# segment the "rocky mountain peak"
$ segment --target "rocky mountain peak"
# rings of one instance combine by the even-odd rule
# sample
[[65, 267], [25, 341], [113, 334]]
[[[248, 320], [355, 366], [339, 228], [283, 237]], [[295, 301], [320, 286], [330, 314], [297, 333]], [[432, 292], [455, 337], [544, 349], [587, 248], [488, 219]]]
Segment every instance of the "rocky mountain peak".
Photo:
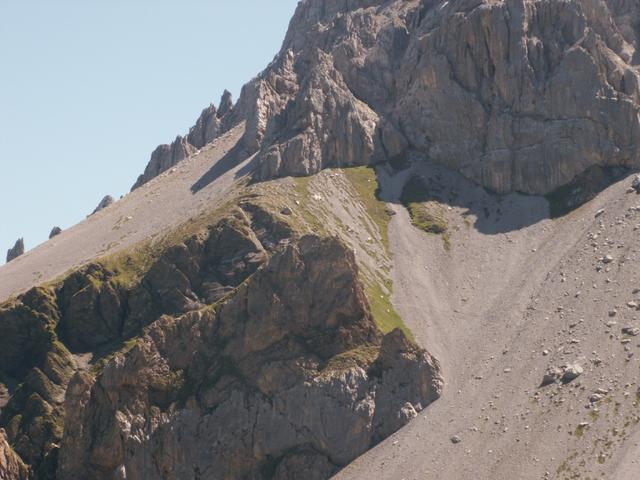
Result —
[[637, 2], [614, 0], [562, 1], [523, 0], [393, 1], [319, 2], [308, 0], [299, 4], [278, 58], [243, 90], [239, 103], [249, 124], [244, 144], [259, 154], [258, 178], [315, 173], [325, 167], [370, 164], [393, 159], [410, 151], [458, 171], [479, 184], [497, 192], [547, 193], [569, 182], [591, 166], [637, 166], [640, 162], [638, 148], [640, 137]]

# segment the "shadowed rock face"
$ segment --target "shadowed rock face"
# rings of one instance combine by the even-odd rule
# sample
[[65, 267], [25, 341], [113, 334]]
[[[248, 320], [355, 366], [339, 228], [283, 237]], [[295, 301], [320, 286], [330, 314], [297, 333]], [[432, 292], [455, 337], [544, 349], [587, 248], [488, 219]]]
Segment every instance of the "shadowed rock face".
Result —
[[248, 123], [245, 145], [260, 152], [257, 176], [305, 175], [329, 166], [373, 163], [396, 158], [410, 149], [426, 153], [428, 157], [495, 191], [544, 194], [564, 185], [591, 166], [639, 166], [639, 139], [638, 2], [617, 0], [559, 0], [349, 1], [322, 2], [309, 0], [300, 3], [278, 58], [263, 73], [244, 88], [238, 106]]
[[24, 244], [24, 240], [21, 238], [16, 241], [16, 242], [12, 248], [7, 251], [6, 260], [7, 263], [11, 261], [24, 254], [25, 250]]

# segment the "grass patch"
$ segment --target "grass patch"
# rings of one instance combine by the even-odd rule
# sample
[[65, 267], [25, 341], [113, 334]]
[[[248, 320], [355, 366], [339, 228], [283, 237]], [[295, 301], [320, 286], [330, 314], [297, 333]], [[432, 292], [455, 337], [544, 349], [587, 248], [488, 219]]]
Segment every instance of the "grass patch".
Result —
[[443, 241], [447, 250], [451, 248], [450, 237], [448, 231], [448, 224], [445, 215], [445, 209], [441, 204], [428, 194], [427, 190], [422, 181], [414, 177], [408, 181], [402, 192], [401, 199], [402, 204], [406, 207], [410, 215], [413, 225], [427, 233], [439, 235], [443, 235]]
[[584, 434], [585, 432], [588, 428], [588, 426], [584, 425], [578, 425], [575, 430], [574, 434], [577, 438], [581, 438]]
[[337, 355], [330, 359], [322, 370], [320, 374], [328, 374], [346, 370], [358, 366], [366, 369], [375, 361], [378, 356], [380, 348], [379, 346], [364, 345]]
[[310, 177], [293, 177], [293, 181], [295, 182], [294, 190], [296, 194], [296, 198], [300, 204], [293, 210], [300, 215], [311, 231], [319, 234], [326, 233], [326, 229], [321, 220], [309, 209], [312, 201], [310, 191], [310, 187], [313, 177], [309, 176]]
[[379, 228], [382, 243], [388, 253], [390, 250], [389, 244], [388, 229], [389, 223], [391, 219], [391, 215], [385, 203], [379, 199], [379, 185], [374, 167], [355, 167], [342, 170], [358, 194], [370, 217]]
[[376, 324], [381, 331], [386, 334], [392, 331], [396, 328], [400, 328], [410, 340], [414, 340], [413, 335], [393, 306], [389, 295], [386, 295], [382, 288], [379, 284], [375, 283], [366, 287], [366, 295]]

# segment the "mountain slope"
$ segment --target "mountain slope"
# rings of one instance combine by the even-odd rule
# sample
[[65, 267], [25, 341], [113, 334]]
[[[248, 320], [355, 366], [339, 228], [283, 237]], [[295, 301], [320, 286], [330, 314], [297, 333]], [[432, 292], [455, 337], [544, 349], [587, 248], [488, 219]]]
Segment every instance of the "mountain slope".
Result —
[[640, 285], [635, 270], [640, 209], [629, 171], [638, 167], [640, 123], [637, 2], [622, 0], [330, 0], [301, 1], [279, 54], [261, 74], [246, 85], [235, 106], [226, 94], [219, 108], [208, 107], [187, 136], [157, 150], [131, 194], [0, 269], [0, 478], [253, 478], [416, 478], [452, 479], [635, 478], [640, 430], [637, 349], [640, 343]]

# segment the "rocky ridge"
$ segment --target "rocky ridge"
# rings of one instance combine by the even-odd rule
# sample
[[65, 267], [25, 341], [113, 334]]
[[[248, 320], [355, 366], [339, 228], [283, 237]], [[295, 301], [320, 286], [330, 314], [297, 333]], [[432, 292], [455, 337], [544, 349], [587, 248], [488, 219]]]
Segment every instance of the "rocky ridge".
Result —
[[[568, 183], [592, 166], [639, 167], [640, 109], [637, 2], [619, 0], [524, 0], [382, 1], [369, 0], [320, 2], [308, 0], [300, 2], [278, 56], [260, 75], [245, 86], [229, 121], [247, 120], [244, 148], [251, 153], [258, 152], [257, 178], [312, 174], [328, 167], [362, 165], [397, 160], [410, 151], [423, 153], [428, 159], [458, 171], [478, 184], [500, 193], [516, 191], [531, 194], [546, 194]], [[211, 111], [206, 109], [194, 132], [194, 141], [201, 145]], [[166, 166], [188, 152], [179, 146], [179, 154], [167, 153]]]
[[134, 190], [171, 168], [232, 128], [234, 124], [232, 118], [233, 103], [231, 93], [225, 90], [217, 108], [212, 104], [203, 110], [195, 125], [190, 130], [186, 137], [177, 136], [173, 143], [158, 146], [152, 154], [143, 174], [141, 174], [131, 189]]
[[[220, 470], [236, 478], [290, 478], [311, 467], [323, 479], [405, 424], [439, 395], [443, 384], [437, 362], [397, 330], [384, 335], [377, 328], [362, 287], [353, 253], [334, 237], [299, 235], [290, 220], [251, 201], [244, 201], [202, 231], [170, 246], [151, 261], [144, 248], [117, 258], [95, 263], [75, 272], [56, 285], [34, 289], [0, 308], [0, 382], [9, 397], [0, 409], [0, 425], [7, 430], [9, 454], [29, 465], [31, 478], [141, 478], [142, 472], [170, 479]], [[177, 441], [176, 431], [194, 442]], [[143, 453], [153, 449], [155, 460]], [[213, 440], [218, 447], [204, 448]]]

